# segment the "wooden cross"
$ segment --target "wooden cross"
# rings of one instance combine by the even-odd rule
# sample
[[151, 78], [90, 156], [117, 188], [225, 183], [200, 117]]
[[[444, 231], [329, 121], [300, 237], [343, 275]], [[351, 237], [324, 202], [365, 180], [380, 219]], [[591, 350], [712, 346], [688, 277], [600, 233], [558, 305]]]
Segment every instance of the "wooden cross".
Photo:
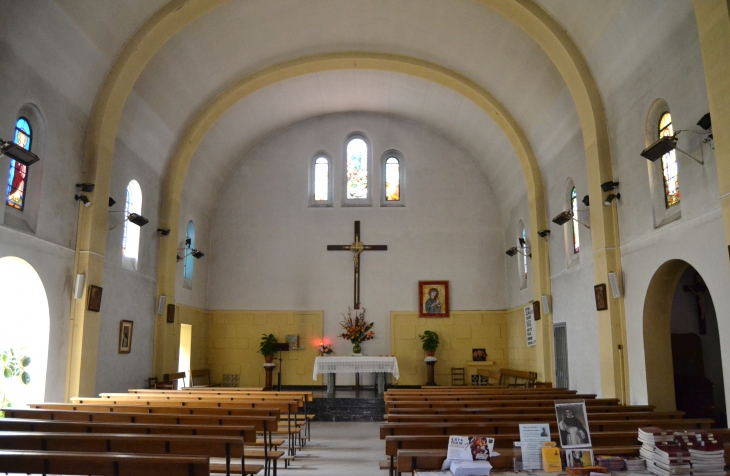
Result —
[[347, 245], [328, 245], [326, 250], [344, 250], [353, 252], [354, 268], [354, 309], [360, 309], [360, 255], [363, 251], [370, 250], [378, 251], [379, 250], [387, 250], [387, 245], [365, 245], [360, 242], [360, 221], [355, 221], [354, 243]]

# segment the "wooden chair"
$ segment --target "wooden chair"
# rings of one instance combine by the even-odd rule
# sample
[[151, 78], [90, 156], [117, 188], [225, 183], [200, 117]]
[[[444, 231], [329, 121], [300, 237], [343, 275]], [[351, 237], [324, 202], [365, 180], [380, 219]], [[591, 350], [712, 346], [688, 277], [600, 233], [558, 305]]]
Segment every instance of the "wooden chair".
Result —
[[190, 370], [190, 387], [220, 387], [222, 384], [211, 384], [210, 377], [210, 369], [199, 369], [195, 370]]
[[501, 372], [497, 371], [482, 369], [478, 369], [477, 374], [481, 377], [487, 378], [486, 385], [491, 386], [499, 385], [501, 380]]
[[173, 385], [171, 383], [159, 382], [158, 381], [157, 377], [152, 377], [148, 378], [148, 388], [151, 389], [173, 389]]
[[[176, 373], [168, 374], [164, 374], [164, 384], [168, 384], [172, 386], [172, 390], [173, 389], [181, 388], [186, 386], [186, 380], [185, 382], [186, 372], [178, 372]], [[182, 380], [182, 385], [178, 385], [178, 381]], [[156, 388], [161, 388], [160, 386]]]
[[465, 370], [462, 366], [461, 368], [451, 367], [451, 384], [454, 386], [466, 386], [465, 375]]

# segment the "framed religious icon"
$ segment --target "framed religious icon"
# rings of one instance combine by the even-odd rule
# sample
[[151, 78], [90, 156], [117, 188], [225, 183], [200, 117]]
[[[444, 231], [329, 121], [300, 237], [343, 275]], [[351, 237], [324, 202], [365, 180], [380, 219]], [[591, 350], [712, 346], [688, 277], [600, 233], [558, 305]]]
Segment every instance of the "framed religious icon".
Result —
[[566, 452], [567, 460], [567, 466], [571, 468], [581, 468], [589, 466], [593, 466], [594, 460], [593, 451], [589, 449], [581, 448], [577, 448]]
[[419, 293], [419, 317], [449, 317], [450, 310], [449, 307], [449, 281], [418, 281]]
[[587, 447], [591, 447], [591, 441], [586, 410], [584, 401], [572, 401], [574, 402], [556, 403], [555, 407], [560, 438], [561, 447], [565, 449], [570, 448]]
[[131, 353], [132, 336], [133, 326], [133, 321], [126, 320], [122, 320], [120, 323], [119, 348], [118, 353]]
[[596, 308], [598, 311], [607, 310], [607, 297], [606, 284], [605, 283], [594, 286]]
[[472, 358], [474, 362], [486, 361], [487, 359], [487, 354], [486, 349], [482, 348], [473, 348], [472, 351]]
[[89, 285], [89, 297], [87, 309], [94, 312], [100, 312], [101, 303], [102, 295], [103, 288], [93, 285]]

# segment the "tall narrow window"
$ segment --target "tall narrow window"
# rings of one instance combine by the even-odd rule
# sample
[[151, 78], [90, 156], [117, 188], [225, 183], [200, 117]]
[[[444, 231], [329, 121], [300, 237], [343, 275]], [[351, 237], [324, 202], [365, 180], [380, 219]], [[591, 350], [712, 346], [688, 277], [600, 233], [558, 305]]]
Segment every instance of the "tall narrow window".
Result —
[[522, 240], [520, 243], [522, 249], [523, 255], [523, 278], [525, 285], [527, 281], [528, 268], [527, 257], [528, 253], [527, 249], [527, 244], [526, 231], [524, 227], [522, 229]]
[[400, 165], [399, 160], [395, 157], [390, 157], [386, 159], [385, 168], [385, 197], [386, 201], [400, 201]]
[[[124, 222], [123, 239], [122, 248], [123, 246], [123, 256], [136, 260], [138, 257], [140, 233], [140, 227], [127, 220]], [[134, 180], [129, 182], [126, 190], [125, 217], [128, 217], [130, 213], [134, 213], [141, 214], [142, 208], [142, 193], [139, 184]]]
[[[11, 158], [9, 168], [6, 197], [6, 205], [22, 211], [24, 207], [27, 178], [27, 166], [21, 164]], [[31, 150], [32, 133], [30, 125], [26, 118], [20, 117], [16, 122], [14, 137], [14, 142], [23, 148], [29, 151]]]
[[580, 245], [578, 217], [578, 208], [577, 191], [575, 187], [573, 187], [571, 193], [571, 198], [570, 198], [572, 214], [572, 218], [571, 222], [573, 239], [573, 250], [574, 254], [580, 253]]
[[347, 155], [346, 199], [368, 199], [368, 154], [367, 145], [363, 139], [359, 138], [355, 138], [349, 141], [346, 151]]
[[314, 198], [315, 202], [320, 201], [320, 202], [329, 200], [329, 160], [324, 157], [320, 157], [315, 160], [314, 181]]
[[[678, 183], [678, 169], [675, 149], [662, 156], [662, 167], [665, 199], [667, 208], [680, 202], [680, 195]], [[661, 116], [659, 123], [659, 137], [672, 136], [674, 135], [671, 116], [668, 111]]]
[[191, 220], [187, 223], [186, 238], [184, 250], [185, 254], [184, 263], [184, 276], [183, 284], [185, 288], [192, 289], [192, 284], [194, 264], [194, 258], [191, 253], [191, 250], [195, 248], [195, 227], [193, 221]]

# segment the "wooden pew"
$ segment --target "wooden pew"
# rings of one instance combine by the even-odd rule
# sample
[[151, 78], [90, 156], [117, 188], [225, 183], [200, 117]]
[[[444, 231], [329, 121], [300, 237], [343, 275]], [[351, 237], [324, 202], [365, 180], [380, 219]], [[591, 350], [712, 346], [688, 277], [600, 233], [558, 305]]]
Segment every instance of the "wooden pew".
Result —
[[0, 472], [28, 474], [96, 475], [107, 476], [158, 476], [162, 473], [166, 476], [210, 476], [209, 458], [203, 456], [131, 455], [126, 454], [94, 453], [53, 452], [43, 451], [24, 451], [2, 450], [0, 454]]
[[[557, 420], [554, 412], [539, 414], [530, 413], [520, 414], [411, 414], [406, 415], [400, 414], [386, 414], [386, 421], [391, 423], [404, 422], [414, 423], [421, 422], [429, 423], [434, 422], [463, 422], [467, 421], [484, 422], [501, 422], [506, 421], [523, 422], [549, 422], [553, 423]], [[684, 412], [634, 412], [592, 413], [589, 420], [627, 420], [680, 419], [684, 417]]]
[[[506, 407], [490, 408], [468, 407], [442, 407], [420, 408], [391, 408], [388, 414], [439, 414], [443, 413], [458, 414], [544, 414], [556, 415], [554, 407]], [[649, 405], [643, 405], [621, 406], [616, 405], [600, 406], [586, 406], [587, 414], [601, 413], [652, 412], [655, 406]]]
[[578, 399], [587, 401], [596, 399], [596, 394], [564, 394], [542, 393], [525, 393], [521, 392], [512, 394], [492, 393], [481, 394], [473, 392], [467, 392], [448, 395], [438, 394], [439, 393], [417, 396], [419, 395], [401, 395], [391, 396], [385, 399], [386, 402], [413, 401], [442, 401], [449, 400], [453, 401], [481, 399], [485, 401], [509, 399], [515, 401], [548, 400], [556, 401], [554, 400]]
[[[450, 400], [424, 401], [396, 401], [386, 402], [386, 412], [390, 412], [392, 408], [444, 408], [448, 407], [455, 408], [459, 407], [480, 408], [521, 407], [545, 407], [554, 408], [555, 403], [561, 401], [551, 399], [529, 400], [515, 400], [511, 399], [501, 400], [484, 400], [475, 398], [470, 400], [460, 400], [456, 401]], [[618, 399], [589, 399], [584, 401], [587, 408], [596, 405], [606, 406], [607, 405], [619, 405]]]
[[[191, 455], [225, 458], [225, 463], [210, 463], [210, 472], [223, 472], [227, 475], [236, 474], [256, 474], [265, 468], [261, 464], [245, 464], [244, 438], [238, 437], [163, 435], [98, 434], [72, 433], [17, 432], [0, 432], [0, 450], [46, 451], [61, 452], [109, 453]], [[233, 463], [233, 459], [238, 459], [241, 463]]]
[[[522, 371], [511, 369], [500, 369], [499, 373], [501, 374], [500, 385], [506, 385], [510, 387], [523, 387], [527, 388], [534, 387], [537, 379], [537, 373], [529, 371]], [[512, 378], [512, 383], [508, 382]]]

